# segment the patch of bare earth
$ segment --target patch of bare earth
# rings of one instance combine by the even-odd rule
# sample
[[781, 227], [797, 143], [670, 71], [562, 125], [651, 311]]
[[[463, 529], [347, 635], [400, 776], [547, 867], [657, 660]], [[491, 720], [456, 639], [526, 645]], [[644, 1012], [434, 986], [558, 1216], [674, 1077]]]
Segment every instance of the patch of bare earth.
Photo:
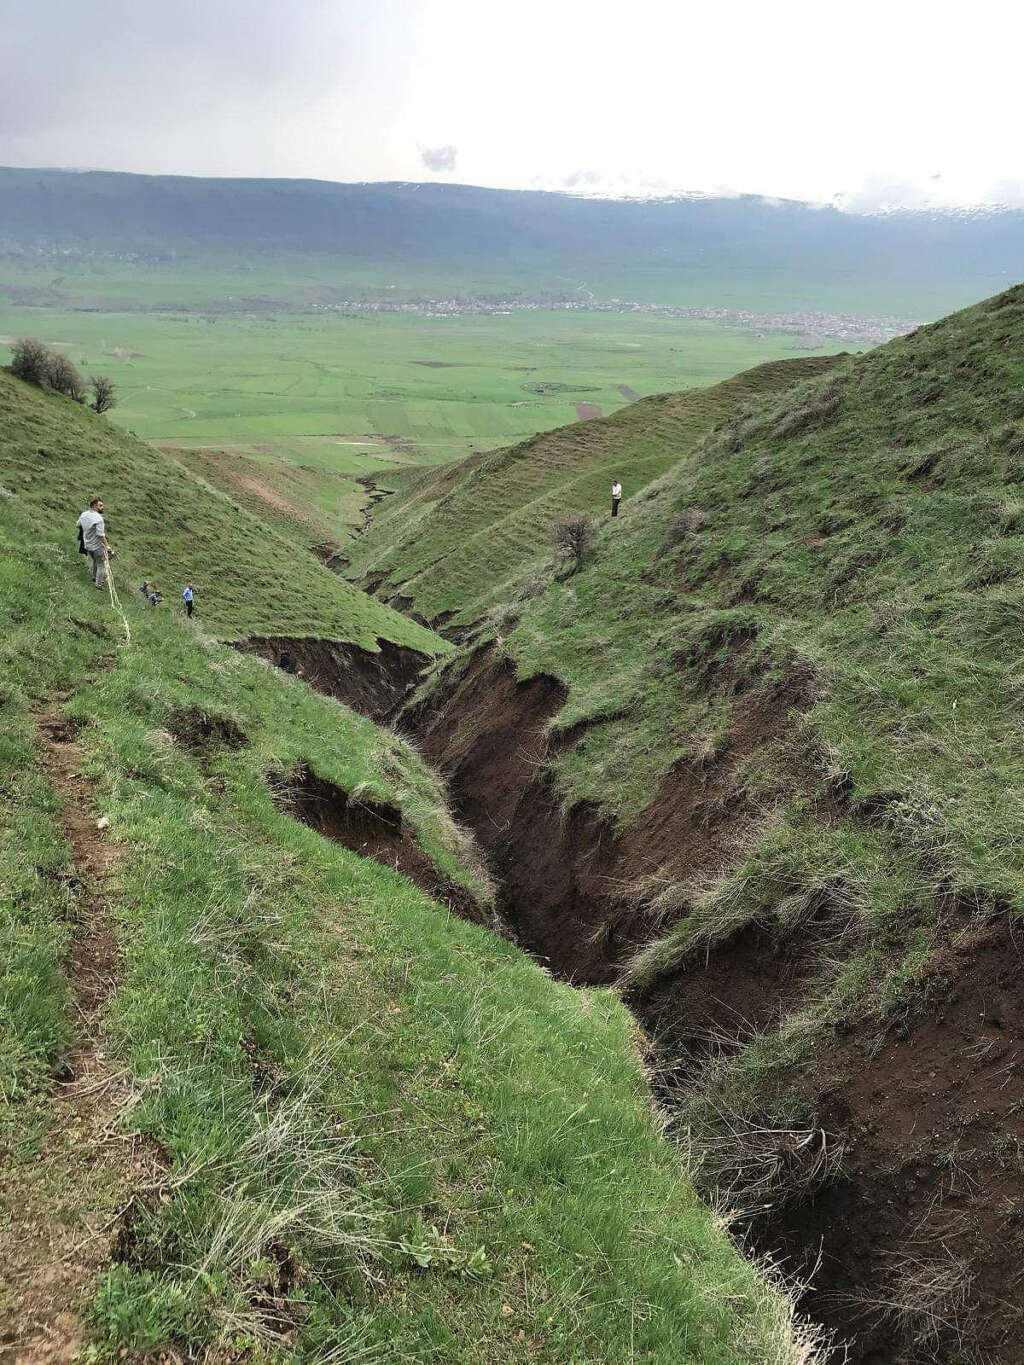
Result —
[[305, 765], [300, 765], [286, 778], [279, 778], [271, 783], [272, 794], [279, 805], [298, 820], [352, 851], [402, 873], [434, 899], [465, 919], [490, 925], [492, 918], [467, 889], [437, 871], [428, 855], [417, 845], [411, 832], [405, 827], [401, 811], [389, 803], [353, 795], [318, 775]]
[[117, 951], [107, 907], [107, 888], [117, 849], [103, 839], [94, 810], [92, 784], [79, 772], [81, 753], [68, 722], [43, 714], [38, 719], [41, 761], [60, 797], [62, 829], [73, 850], [78, 914], [66, 967], [75, 1037], [54, 1078], [54, 1090], [45, 1100], [45, 1132], [30, 1162], [8, 1160], [0, 1171], [0, 1360], [6, 1365], [72, 1361], [81, 1344], [81, 1310], [90, 1282], [108, 1261], [121, 1219], [132, 1202], [132, 1192], [152, 1180], [158, 1156], [139, 1139], [122, 1134], [120, 1120], [132, 1098], [127, 1078], [107, 1055], [101, 1018], [117, 972]]

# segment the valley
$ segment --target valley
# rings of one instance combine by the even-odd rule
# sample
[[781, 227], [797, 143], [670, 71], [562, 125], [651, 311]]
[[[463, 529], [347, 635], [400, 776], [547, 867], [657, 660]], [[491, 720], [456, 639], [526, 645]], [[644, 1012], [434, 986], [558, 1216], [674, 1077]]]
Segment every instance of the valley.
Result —
[[[162, 256], [152, 272], [130, 255], [154, 185], [112, 185], [88, 182], [135, 208], [120, 255], [88, 246], [89, 214], [50, 297], [7, 297], [0, 331], [33, 333], [118, 385], [120, 405], [107, 416], [0, 370], [0, 1354], [5, 1360], [353, 1362], [776, 1365], [1013, 1365], [1022, 1360], [1024, 1009], [1018, 943], [1024, 896], [1024, 746], [1019, 719], [1024, 565], [1024, 285], [906, 331], [901, 308], [846, 313], [838, 274], [802, 297], [644, 303], [641, 289], [588, 304], [443, 291], [431, 216], [404, 218], [400, 188], [365, 196], [365, 215], [423, 249], [393, 303], [341, 288], [291, 307], [287, 271], [251, 310], [224, 273]], [[118, 596], [94, 591], [75, 551], [74, 515], [95, 494], [104, 496]], [[584, 220], [560, 199], [545, 229], [548, 270]], [[258, 188], [246, 212], [252, 237], [293, 209]], [[586, 528], [575, 557], [562, 554], [556, 530], [571, 515]], [[160, 188], [219, 206], [221, 182]], [[899, 224], [842, 225], [845, 245]], [[181, 584], [196, 587], [195, 619], [179, 609]], [[478, 259], [481, 280], [519, 265]], [[785, 206], [787, 232], [818, 228]]]

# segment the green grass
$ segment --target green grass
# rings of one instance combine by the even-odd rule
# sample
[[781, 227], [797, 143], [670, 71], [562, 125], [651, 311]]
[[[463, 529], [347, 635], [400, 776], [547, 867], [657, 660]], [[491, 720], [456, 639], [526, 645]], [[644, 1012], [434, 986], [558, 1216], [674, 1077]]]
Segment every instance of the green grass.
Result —
[[198, 614], [208, 627], [225, 638], [267, 633], [306, 634], [352, 641], [373, 650], [381, 637], [432, 653], [445, 646], [433, 634], [353, 589], [315, 561], [295, 538], [275, 531], [177, 462], [112, 426], [108, 421], [54, 394], [43, 394], [0, 371], [0, 483], [33, 517], [41, 537], [76, 549], [75, 520], [92, 496], [103, 496], [109, 538], [115, 550], [114, 569], [122, 597], [133, 597], [143, 577], [155, 584], [174, 607], [187, 580], [198, 590]]
[[[234, 494], [237, 484], [217, 467], [237, 454], [263, 465], [271, 482], [299, 466], [310, 489], [309, 504], [335, 539], [359, 523], [365, 496], [354, 478], [408, 464], [429, 465], [509, 443], [577, 419], [577, 401], [593, 402], [607, 415], [627, 403], [618, 386], [642, 395], [715, 382], [757, 363], [803, 353], [807, 338], [631, 314], [592, 315], [541, 311], [499, 316], [342, 315], [325, 312], [261, 311], [256, 317], [232, 312], [120, 312], [114, 282], [97, 312], [0, 306], [0, 338], [32, 333], [63, 346], [85, 373], [108, 373], [117, 384], [118, 402], [110, 420], [164, 447], [204, 452], [204, 471]], [[550, 392], [534, 392], [530, 384], [562, 385]]]
[[[91, 1295], [86, 1359], [103, 1360], [158, 1350], [244, 1352], [265, 1360], [702, 1362], [739, 1365], [796, 1360], [785, 1306], [737, 1255], [693, 1193], [680, 1155], [664, 1142], [649, 1097], [630, 1017], [613, 993], [560, 986], [507, 941], [447, 915], [398, 874], [326, 841], [274, 805], [265, 778], [301, 760], [348, 790], [357, 786], [400, 804], [423, 848], [444, 868], [472, 881], [434, 781], [406, 745], [302, 685], [129, 601], [133, 643], [126, 647], [105, 603], [81, 582], [74, 555], [34, 531], [39, 501], [19, 494], [1, 500], [2, 817], [0, 1051], [3, 1138], [8, 1155], [31, 1148], [25, 1138], [72, 1028], [61, 970], [74, 896], [68, 852], [56, 830], [57, 803], [36, 762], [31, 709], [58, 706], [78, 724], [84, 764], [121, 855], [110, 897], [122, 969], [106, 1018], [108, 1053], [130, 1076], [137, 1099], [121, 1123], [154, 1138], [167, 1162], [160, 1197], [139, 1200], [129, 1231]], [[170, 734], [182, 706], [232, 718], [249, 743], [193, 757]], [[52, 402], [33, 393], [24, 401], [40, 425], [51, 419]], [[15, 1157], [6, 1177], [9, 1195], [28, 1174]]]
[[[486, 607], [520, 590], [531, 577], [540, 583], [551, 565], [551, 528], [565, 513], [583, 511], [606, 519], [613, 477], [623, 480], [627, 503], [680, 459], [711, 426], [744, 399], [785, 388], [801, 374], [816, 373], [834, 363], [830, 357], [768, 364], [711, 387], [651, 397], [603, 420], [578, 423], [532, 439], [513, 448], [448, 465], [440, 471], [410, 473], [382, 486], [396, 486], [397, 494], [378, 505], [369, 532], [352, 546], [350, 574], [385, 573], [390, 590], [412, 598], [418, 610], [430, 618], [449, 611], [462, 621], [475, 621]], [[623, 602], [623, 620], [634, 614]]]

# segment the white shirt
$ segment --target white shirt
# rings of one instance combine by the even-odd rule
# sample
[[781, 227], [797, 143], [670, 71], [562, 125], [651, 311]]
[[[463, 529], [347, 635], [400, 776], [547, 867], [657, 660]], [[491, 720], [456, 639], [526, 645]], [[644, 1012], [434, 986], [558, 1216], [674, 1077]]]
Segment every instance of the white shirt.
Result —
[[618, 499], [622, 498], [622, 487], [620, 483], [616, 481], [612, 486], [611, 492], [613, 498]]
[[96, 551], [104, 549], [105, 523], [102, 515], [90, 508], [83, 511], [78, 520], [77, 524], [83, 533], [83, 543], [86, 551]]

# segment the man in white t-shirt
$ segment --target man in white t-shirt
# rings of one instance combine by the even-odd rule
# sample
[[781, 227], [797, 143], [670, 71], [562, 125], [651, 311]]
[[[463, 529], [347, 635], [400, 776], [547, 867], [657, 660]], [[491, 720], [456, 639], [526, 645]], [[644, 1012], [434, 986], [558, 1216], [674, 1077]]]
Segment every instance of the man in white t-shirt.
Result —
[[93, 580], [96, 587], [102, 589], [106, 584], [108, 569], [108, 560], [112, 553], [105, 531], [105, 522], [102, 514], [104, 505], [101, 499], [95, 498], [90, 501], [89, 506], [80, 516], [77, 523], [82, 547], [91, 559]]
[[612, 482], [611, 493], [612, 502], [611, 511], [612, 517], [617, 517], [620, 503], [622, 496], [622, 486], [617, 478]]

